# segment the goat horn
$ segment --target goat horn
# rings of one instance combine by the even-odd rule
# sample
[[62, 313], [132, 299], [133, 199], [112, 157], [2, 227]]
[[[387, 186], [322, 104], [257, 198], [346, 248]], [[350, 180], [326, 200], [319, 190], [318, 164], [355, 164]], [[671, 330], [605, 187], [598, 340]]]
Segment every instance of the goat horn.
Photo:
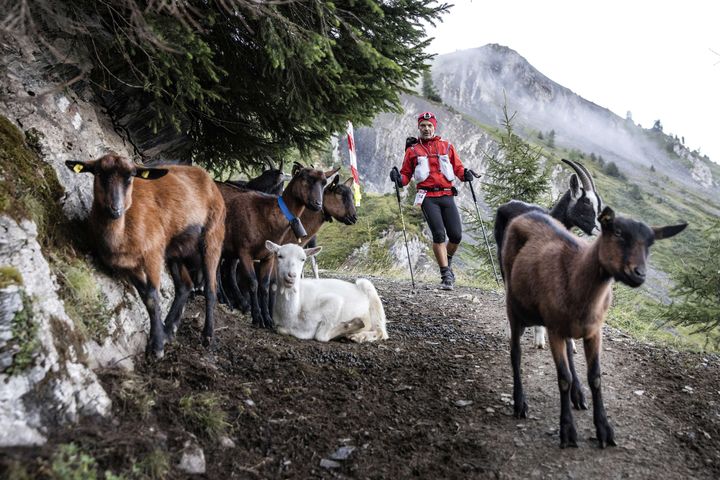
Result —
[[587, 175], [591, 185], [594, 192], [597, 192], [592, 176], [590, 173], [582, 163], [577, 162], [577, 164]]
[[569, 165], [577, 174], [581, 181], [583, 188], [587, 191], [594, 191], [594, 187], [588, 173], [578, 164], [572, 161], [565, 159], [560, 159], [565, 163]]

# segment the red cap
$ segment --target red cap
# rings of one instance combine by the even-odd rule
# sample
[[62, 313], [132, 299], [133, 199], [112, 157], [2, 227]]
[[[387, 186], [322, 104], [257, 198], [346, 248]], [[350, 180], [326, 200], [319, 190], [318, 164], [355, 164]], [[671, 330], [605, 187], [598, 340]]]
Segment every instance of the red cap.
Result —
[[437, 121], [435, 115], [431, 112], [422, 112], [418, 117], [418, 125], [419, 125], [421, 121], [428, 121], [433, 124], [434, 128], [437, 129]]

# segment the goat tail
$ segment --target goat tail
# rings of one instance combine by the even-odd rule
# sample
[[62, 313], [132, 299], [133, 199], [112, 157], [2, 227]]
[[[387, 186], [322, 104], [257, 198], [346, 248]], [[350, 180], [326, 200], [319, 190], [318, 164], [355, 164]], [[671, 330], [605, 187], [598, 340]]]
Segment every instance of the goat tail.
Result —
[[370, 331], [375, 333], [377, 339], [384, 340], [388, 339], [388, 336], [386, 328], [386, 318], [382, 302], [373, 284], [368, 279], [358, 279], [355, 285], [367, 295], [369, 302], [369, 314], [371, 323], [370, 327]]

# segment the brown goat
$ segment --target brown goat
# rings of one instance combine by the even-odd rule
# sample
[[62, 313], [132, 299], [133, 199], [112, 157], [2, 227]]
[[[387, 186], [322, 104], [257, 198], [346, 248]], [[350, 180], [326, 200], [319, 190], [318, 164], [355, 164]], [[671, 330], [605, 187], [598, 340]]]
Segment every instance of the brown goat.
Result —
[[[340, 178], [338, 174], [334, 179], [324, 190], [322, 206], [322, 211], [314, 211], [307, 209], [301, 214], [300, 219], [307, 233], [300, 242], [300, 246], [305, 246], [310, 239], [317, 233], [325, 222], [335, 219], [347, 225], [352, 225], [356, 223], [357, 217], [353, 194], [350, 188], [354, 179], [350, 178], [342, 184], [339, 183]], [[289, 232], [283, 237], [281, 245], [297, 241], [292, 232]]]
[[[321, 212], [323, 201], [323, 189], [327, 183], [326, 177], [335, 174], [337, 170], [326, 172], [305, 167], [294, 169], [294, 174], [281, 196], [270, 195], [252, 191], [243, 191], [231, 186], [219, 185], [228, 213], [226, 220], [226, 234], [223, 246], [223, 278], [230, 279], [231, 295], [236, 298], [241, 296], [240, 289], [250, 292], [250, 306], [253, 324], [267, 328], [272, 328], [272, 320], [269, 309], [268, 292], [273, 256], [265, 249], [265, 240], [279, 242], [290, 231], [290, 224], [279, 206], [279, 197], [294, 217], [300, 217], [306, 208], [317, 212]], [[236, 276], [234, 271], [236, 264], [240, 285], [234, 284]], [[254, 259], [259, 262], [256, 269], [254, 265]]]
[[[312, 240], [323, 224], [327, 221], [337, 220], [347, 225], [353, 225], [357, 219], [355, 206], [353, 202], [353, 194], [348, 185], [352, 183], [352, 179], [347, 180], [344, 184], [339, 184], [339, 176], [336, 176], [332, 182], [324, 189], [323, 198], [323, 207], [321, 211], [313, 211], [306, 208], [299, 217], [307, 233], [300, 241], [300, 246], [305, 246]], [[229, 302], [234, 306], [239, 308], [245, 314], [250, 307], [249, 300], [249, 291], [240, 292], [236, 280], [234, 284], [230, 276], [236, 270], [233, 268], [226, 268], [221, 279], [221, 286]], [[297, 237], [289, 230], [282, 239], [281, 244], [297, 241]], [[273, 294], [271, 289], [269, 295], [269, 305], [273, 303]]]
[[577, 447], [577, 436], [570, 406], [572, 390], [580, 386], [573, 384], [570, 348], [566, 340], [570, 338], [582, 338], [587, 361], [588, 381], [592, 393], [594, 422], [600, 447], [615, 445], [614, 432], [607, 419], [601, 391], [600, 355], [603, 323], [612, 298], [612, 284], [614, 279], [634, 288], [645, 281], [647, 259], [650, 247], [654, 241], [671, 237], [682, 231], [688, 224], [652, 228], [641, 222], [615, 216], [613, 210], [607, 207], [600, 213], [601, 236], [591, 244], [569, 233], [561, 223], [544, 213], [535, 211], [518, 216], [508, 225], [503, 246], [503, 264], [505, 275], [507, 313], [511, 331], [511, 359], [514, 385], [513, 394], [515, 416], [526, 418], [527, 407], [520, 374], [520, 339], [526, 326], [545, 326], [548, 332], [550, 345], [557, 371], [561, 402], [560, 435], [562, 449], [568, 446]]
[[[172, 165], [156, 168], [141, 167], [116, 154], [108, 154], [92, 162], [67, 161], [66, 166], [77, 173], [90, 173], [94, 175], [94, 197], [90, 217], [91, 227], [97, 237], [98, 252], [102, 261], [110, 267], [127, 275], [137, 290], [147, 308], [150, 319], [150, 333], [146, 352], [161, 358], [164, 352], [165, 337], [172, 338], [177, 328], [186, 301], [192, 289], [192, 282], [187, 263], [193, 264], [200, 256], [205, 280], [206, 316], [203, 332], [203, 343], [208, 346], [213, 335], [213, 311], [216, 300], [216, 275], [225, 229], [225, 204], [214, 182], [207, 173], [199, 167]], [[161, 271], [167, 261], [175, 286], [175, 298], [163, 324], [161, 317], [159, 294]]]

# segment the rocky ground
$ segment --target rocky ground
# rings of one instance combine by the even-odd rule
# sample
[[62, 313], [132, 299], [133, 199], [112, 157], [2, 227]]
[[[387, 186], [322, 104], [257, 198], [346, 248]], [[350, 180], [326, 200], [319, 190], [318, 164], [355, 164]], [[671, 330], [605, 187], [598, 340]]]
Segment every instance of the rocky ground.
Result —
[[[218, 310], [216, 347], [209, 353], [198, 344], [203, 299], [196, 299], [189, 308], [177, 342], [166, 349], [166, 357], [161, 362], [147, 363], [132, 374], [109, 370], [100, 374], [115, 403], [113, 419], [84, 422], [72, 429], [57, 432], [47, 447], [0, 452], [0, 477], [25, 470], [33, 478], [52, 478], [52, 456], [58, 444], [71, 442], [95, 459], [99, 471], [109, 470], [129, 478], [158, 477], [169, 467], [168, 479], [190, 477], [177, 466], [181, 462], [192, 465], [193, 453], [203, 452], [206, 478], [619, 478], [720, 478], [720, 359], [716, 356], [688, 353], [640, 343], [615, 330], [606, 328], [602, 360], [606, 406], [619, 446], [600, 450], [595, 442], [591, 411], [574, 411], [579, 437], [579, 449], [559, 449], [559, 401], [555, 371], [549, 351], [533, 349], [529, 335], [524, 341], [523, 371], [530, 410], [528, 419], [513, 419], [511, 401], [512, 385], [508, 346], [504, 336], [504, 298], [499, 294], [463, 287], [445, 293], [424, 284], [413, 294], [407, 283], [373, 278], [382, 297], [388, 318], [389, 341], [371, 344], [305, 342], [250, 327], [248, 318]], [[201, 413], [217, 400], [217, 422], [189, 414], [188, 404]], [[578, 371], [584, 371], [585, 362], [579, 346]], [[148, 458], [160, 458], [160, 466], [153, 467]]]

